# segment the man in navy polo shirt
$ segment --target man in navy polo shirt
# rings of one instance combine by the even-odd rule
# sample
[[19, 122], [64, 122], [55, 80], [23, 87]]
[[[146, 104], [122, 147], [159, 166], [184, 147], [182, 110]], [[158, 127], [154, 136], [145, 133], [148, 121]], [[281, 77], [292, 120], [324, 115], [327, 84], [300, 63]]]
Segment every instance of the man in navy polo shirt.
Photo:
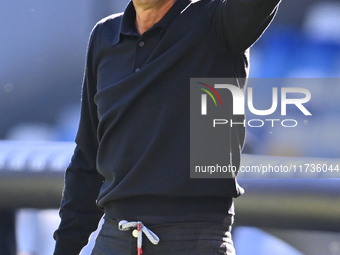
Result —
[[[244, 193], [235, 178], [219, 179], [190, 179], [189, 167], [190, 159], [190, 126], [189, 91], [190, 77], [211, 77], [246, 78], [248, 71], [248, 49], [258, 39], [274, 17], [280, 0], [132, 0], [122, 14], [112, 15], [100, 21], [92, 31], [89, 43], [83, 88], [81, 118], [76, 139], [76, 148], [71, 162], [66, 172], [65, 185], [60, 211], [61, 223], [54, 235], [56, 242], [55, 255], [77, 255], [87, 242], [90, 233], [96, 229], [99, 220], [105, 212], [105, 222], [96, 241], [92, 255], [155, 254], [187, 255], [192, 254], [235, 254], [230, 232], [234, 214], [233, 199]], [[238, 127], [239, 138], [230, 140], [230, 163], [238, 167], [244, 139], [244, 127]]]

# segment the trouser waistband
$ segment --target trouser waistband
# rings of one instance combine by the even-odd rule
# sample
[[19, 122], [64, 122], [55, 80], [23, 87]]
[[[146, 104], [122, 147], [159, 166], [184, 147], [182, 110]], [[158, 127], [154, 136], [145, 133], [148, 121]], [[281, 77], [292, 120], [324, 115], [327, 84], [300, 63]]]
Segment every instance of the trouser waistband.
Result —
[[[234, 255], [234, 250], [231, 237], [231, 226], [226, 227], [222, 224], [207, 222], [184, 222], [180, 223], [173, 223], [148, 226], [149, 230], [156, 234], [160, 240], [158, 245], [155, 245], [145, 239], [143, 243], [143, 251], [145, 255], [150, 254], [158, 254], [171, 255], [175, 254], [179, 255], [200, 254], [230, 254]], [[132, 234], [135, 228], [131, 228], [130, 231], [119, 231], [119, 221], [116, 220], [106, 219], [98, 236], [96, 242], [92, 255], [97, 255], [106, 254], [105, 251], [108, 254], [121, 254], [136, 255], [136, 239]]]

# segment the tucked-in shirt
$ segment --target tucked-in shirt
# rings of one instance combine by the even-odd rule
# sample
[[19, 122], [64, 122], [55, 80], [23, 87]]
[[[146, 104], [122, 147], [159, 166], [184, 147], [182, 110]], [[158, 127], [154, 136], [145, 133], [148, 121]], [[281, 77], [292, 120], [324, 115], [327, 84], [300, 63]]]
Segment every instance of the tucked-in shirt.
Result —
[[[60, 211], [61, 223], [54, 236], [57, 241], [55, 255], [77, 254], [86, 243], [90, 234], [96, 228], [104, 210], [109, 210], [111, 218], [133, 220], [142, 215], [178, 217], [190, 218], [190, 215], [221, 215], [231, 213], [231, 200], [242, 193], [242, 189], [238, 185], [235, 178], [219, 179], [190, 179], [189, 163], [190, 159], [190, 134], [189, 86], [191, 77], [211, 77], [246, 78], [248, 71], [248, 48], [259, 38], [274, 16], [279, 0], [203, 0], [199, 1], [177, 0], [168, 13], [157, 23], [140, 36], [135, 25], [135, 10], [131, 2], [123, 14], [112, 15], [100, 21], [92, 31], [89, 43], [82, 95], [81, 119], [76, 139], [76, 148], [70, 164], [66, 171], [64, 192]], [[230, 142], [230, 160], [233, 165], [239, 165], [241, 151], [244, 140], [244, 128], [239, 126], [234, 129]]]

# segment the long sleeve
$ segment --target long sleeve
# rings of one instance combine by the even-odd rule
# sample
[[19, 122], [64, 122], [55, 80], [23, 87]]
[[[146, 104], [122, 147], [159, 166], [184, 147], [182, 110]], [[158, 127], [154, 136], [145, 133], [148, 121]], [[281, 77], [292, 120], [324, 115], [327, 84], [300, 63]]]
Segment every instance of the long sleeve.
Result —
[[103, 179], [96, 170], [96, 159], [98, 143], [97, 138], [97, 125], [98, 123], [96, 106], [94, 102], [94, 95], [96, 91], [95, 74], [93, 70], [93, 42], [94, 32], [92, 32], [88, 48], [86, 65], [82, 93], [82, 98], [81, 117], [76, 138], [76, 147], [69, 167], [66, 169], [64, 190], [59, 215], [60, 213], [61, 221], [59, 228], [55, 231], [54, 236], [56, 243], [54, 255], [77, 255], [87, 243], [90, 235], [96, 228], [103, 213], [96, 205], [96, 201]]
[[262, 34], [275, 16], [278, 6], [281, 0], [221, 0], [217, 2], [217, 7], [213, 19], [215, 28], [215, 32], [223, 42], [227, 44], [230, 49], [234, 52], [242, 52], [249, 48]]

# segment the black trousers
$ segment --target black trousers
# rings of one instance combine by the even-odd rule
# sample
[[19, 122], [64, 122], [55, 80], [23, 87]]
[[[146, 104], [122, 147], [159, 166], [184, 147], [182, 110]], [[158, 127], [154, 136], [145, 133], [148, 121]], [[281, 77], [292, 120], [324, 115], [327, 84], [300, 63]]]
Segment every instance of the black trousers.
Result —
[[[206, 222], [186, 222], [182, 223], [170, 223], [146, 226], [160, 238], [158, 245], [153, 245], [144, 234], [143, 238], [143, 255], [230, 255], [235, 255], [231, 234], [231, 226], [226, 226], [222, 224]], [[132, 229], [128, 231], [120, 231], [118, 228], [118, 221], [109, 219], [106, 219], [100, 231], [91, 255], [137, 255], [137, 239], [132, 236]]]

